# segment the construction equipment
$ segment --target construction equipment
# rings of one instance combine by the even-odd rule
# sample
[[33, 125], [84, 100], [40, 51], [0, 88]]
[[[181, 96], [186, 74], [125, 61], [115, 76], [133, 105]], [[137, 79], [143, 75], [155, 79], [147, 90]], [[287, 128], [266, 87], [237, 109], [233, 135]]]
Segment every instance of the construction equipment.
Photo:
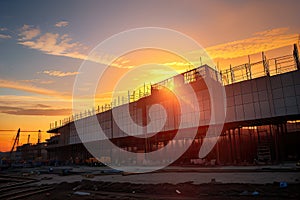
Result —
[[[11, 148], [9, 156], [11, 160], [11, 157], [14, 150], [18, 145], [19, 147], [19, 143], [20, 137], [21, 132], [29, 132], [29, 133], [38, 132], [38, 135], [37, 144], [40, 144], [41, 142], [41, 132], [42, 132], [41, 130], [35, 131], [21, 131], [20, 128], [19, 128], [17, 132], [15, 139], [14, 137], [14, 142], [12, 148]], [[29, 134], [27, 140], [28, 145], [30, 142], [30, 134]], [[0, 130], [1, 131], [12, 131], [10, 130]]]
[[28, 144], [30, 144], [30, 134], [28, 134], [27, 143]]
[[41, 130], [38, 130], [38, 143], [37, 141], [38, 145], [41, 141]]
[[17, 143], [17, 147], [18, 146], [20, 134], [20, 128], [19, 128], [16, 135], [12, 148], [10, 152], [10, 158], [11, 156], [13, 151]]

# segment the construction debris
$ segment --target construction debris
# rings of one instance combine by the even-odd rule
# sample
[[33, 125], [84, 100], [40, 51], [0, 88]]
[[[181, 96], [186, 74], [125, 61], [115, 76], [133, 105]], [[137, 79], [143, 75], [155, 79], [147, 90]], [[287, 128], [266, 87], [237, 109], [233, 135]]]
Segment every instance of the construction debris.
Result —
[[73, 194], [81, 196], [88, 196], [92, 194], [88, 192], [75, 191], [77, 192], [74, 192]]

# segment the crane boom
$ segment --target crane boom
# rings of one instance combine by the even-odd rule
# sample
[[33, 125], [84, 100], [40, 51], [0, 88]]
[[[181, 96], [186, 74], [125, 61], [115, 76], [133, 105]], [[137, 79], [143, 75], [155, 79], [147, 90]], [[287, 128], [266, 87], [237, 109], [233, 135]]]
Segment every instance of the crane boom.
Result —
[[20, 128], [19, 128], [15, 139], [14, 142], [14, 143], [10, 152], [10, 157], [14, 149], [16, 144], [19, 140], [20, 132]]

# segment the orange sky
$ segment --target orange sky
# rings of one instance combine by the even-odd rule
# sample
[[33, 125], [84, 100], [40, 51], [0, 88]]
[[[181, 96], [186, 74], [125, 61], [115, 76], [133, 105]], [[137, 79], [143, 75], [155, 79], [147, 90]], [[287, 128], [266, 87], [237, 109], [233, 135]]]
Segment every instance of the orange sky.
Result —
[[[114, 91], [121, 96], [126, 96], [127, 90], [130, 89], [131, 91], [144, 83], [154, 83], [176, 74], [186, 70], [190, 67], [186, 61], [180, 57], [164, 51], [148, 49], [129, 53], [123, 57], [130, 60], [130, 65], [139, 66], [146, 65], [141, 69], [136, 71], [134, 68], [130, 68], [118, 69], [114, 67], [109, 68], [105, 73], [110, 74], [100, 81], [96, 98], [97, 105], [103, 105], [110, 102], [113, 94], [111, 92], [116, 86], [118, 91], [119, 92]], [[10, 150], [16, 133], [18, 128], [24, 131], [35, 130], [42, 130], [42, 139], [44, 140], [51, 135], [45, 132], [49, 129], [50, 122], [58, 121], [71, 115], [71, 94], [59, 97], [62, 95], [56, 92], [52, 99], [50, 94], [45, 95], [43, 94], [32, 97], [12, 96], [8, 97], [14, 104], [14, 106], [28, 108], [27, 112], [31, 112], [33, 115], [21, 115], [16, 115], [0, 113], [1, 127], [4, 130], [15, 130], [13, 131], [4, 131], [0, 132], [0, 151], [5, 151]], [[222, 69], [226, 68], [230, 63], [234, 63], [238, 64], [245, 63], [249, 60], [247, 56], [241, 56], [241, 57], [221, 59], [216, 59], [216, 63], [218, 61], [222, 63]], [[292, 45], [271, 50], [266, 53], [267, 56], [272, 57], [289, 54], [292, 52]], [[55, 106], [57, 110], [52, 110], [53, 116], [51, 116], [51, 109], [45, 108], [43, 116], [34, 114], [35, 110], [31, 107], [32, 103], [40, 103], [42, 108], [44, 104]], [[26, 143], [28, 134], [32, 135], [29, 142], [36, 143], [37, 139], [37, 133], [33, 133], [21, 132], [20, 140], [20, 144]], [[254, 62], [260, 60], [261, 53], [250, 55]], [[162, 65], [147, 65], [147, 63], [157, 63]], [[175, 62], [185, 64], [185, 66], [176, 65]], [[166, 63], [173, 63], [169, 66], [162, 67]], [[123, 79], [119, 80], [124, 74], [126, 75]], [[59, 103], [55, 98], [60, 98]], [[114, 81], [109, 81], [109, 79], [116, 80]], [[109, 85], [104, 83], [112, 83]], [[23, 85], [22, 87], [28, 87]]]
[[[49, 123], [69, 116], [72, 111], [72, 94], [75, 77], [81, 64], [95, 46], [112, 35], [129, 29], [146, 26], [151, 27], [155, 26], [173, 29], [191, 37], [203, 46], [220, 69], [227, 69], [230, 64], [236, 65], [248, 62], [248, 54], [254, 62], [260, 60], [261, 51], [266, 51], [267, 58], [291, 54], [292, 44], [299, 42], [299, 1], [265, 1], [261, 2], [251, 1], [222, 1], [214, 0], [206, 3], [191, 0], [186, 3], [174, 0], [171, 6], [169, 2], [162, 1], [148, 2], [140, 2], [132, 0], [130, 4], [112, 1], [105, 4], [101, 1], [91, 4], [63, 2], [58, 6], [50, 2], [32, 4], [32, 3], [15, 5], [9, 1], [0, 3], [0, 129], [14, 131], [0, 131], [0, 151], [9, 151], [18, 128], [22, 130], [43, 130], [42, 139], [49, 138], [49, 134], [45, 133], [49, 128]], [[116, 81], [120, 91], [131, 91], [144, 83], [154, 83], [190, 68], [199, 65], [200, 51], [184, 52], [194, 58], [191, 65], [179, 56], [166, 52], [150, 49], [141, 51], [132, 52], [116, 60], [115, 67], [108, 68], [107, 75], [99, 84], [97, 95], [97, 104], [102, 104], [108, 102]], [[92, 62], [105, 64], [115, 59], [112, 53], [108, 51], [103, 53]], [[26, 143], [28, 133], [21, 133], [21, 144]], [[37, 134], [31, 133], [31, 142], [35, 143], [37, 139]], [[119, 79], [125, 72], [127, 77]], [[156, 63], [160, 65], [146, 65], [150, 63]], [[143, 65], [142, 72], [137, 67]]]

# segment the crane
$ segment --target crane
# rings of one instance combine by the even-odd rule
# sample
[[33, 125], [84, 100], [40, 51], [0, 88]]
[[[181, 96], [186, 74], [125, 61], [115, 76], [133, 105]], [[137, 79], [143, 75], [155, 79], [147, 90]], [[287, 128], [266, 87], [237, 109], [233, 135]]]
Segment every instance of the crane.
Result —
[[[36, 132], [38, 133], [38, 137], [37, 144], [41, 143], [41, 135], [42, 131], [41, 130], [35, 131], [22, 131], [21, 132], [20, 127], [17, 132], [15, 139], [14, 137], [14, 142], [12, 148], [10, 152], [10, 156], [17, 145], [18, 146], [20, 138], [20, 133], [22, 132], [26, 132], [31, 133]], [[0, 130], [0, 132], [3, 131], [5, 132], [10, 131], [16, 131], [14, 130]], [[28, 135], [27, 142], [28, 143], [29, 143], [30, 135]]]
[[[9, 158], [10, 162], [12, 160], [12, 156], [15, 149], [19, 144], [20, 136], [21, 132], [30, 132], [28, 133], [37, 132], [38, 134], [38, 138], [37, 143], [38, 147], [37, 151], [38, 149], [38, 156], [41, 156], [41, 146], [38, 144], [41, 144], [41, 135], [42, 131], [41, 130], [35, 131], [21, 131], [21, 129], [19, 128], [15, 137], [13, 141], [13, 145], [9, 153]], [[30, 141], [30, 134], [28, 134], [27, 141], [28, 144], [31, 144], [29, 143]], [[4, 131], [5, 132], [15, 131], [13, 130], [1, 130], [0, 128], [0, 132]]]
[[10, 158], [11, 156], [13, 151], [16, 145], [16, 142], [18, 145], [19, 141], [20, 133], [20, 127], [17, 132], [17, 134], [14, 141], [12, 148], [10, 152]]

